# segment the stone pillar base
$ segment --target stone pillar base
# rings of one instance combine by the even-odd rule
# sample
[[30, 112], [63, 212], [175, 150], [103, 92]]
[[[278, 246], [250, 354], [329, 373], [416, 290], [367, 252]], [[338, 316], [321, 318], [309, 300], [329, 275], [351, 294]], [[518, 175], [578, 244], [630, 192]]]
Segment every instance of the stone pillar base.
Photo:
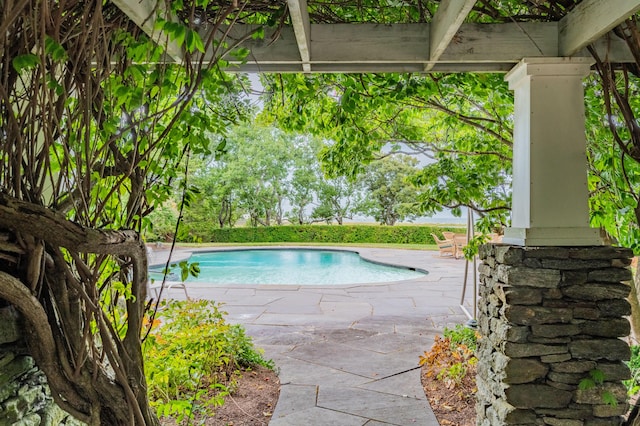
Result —
[[[630, 249], [607, 247], [527, 247], [487, 244], [481, 248], [479, 320], [480, 339], [478, 349], [477, 402], [477, 426], [524, 425], [600, 426], [621, 424], [621, 416], [627, 409], [626, 389], [621, 381], [630, 377], [629, 368], [622, 362], [630, 358], [629, 345], [619, 338], [629, 335], [630, 327], [624, 316], [630, 315], [630, 306], [627, 300], [631, 272], [628, 268], [632, 254]], [[588, 383], [595, 378], [603, 383], [581, 389], [580, 382]]]

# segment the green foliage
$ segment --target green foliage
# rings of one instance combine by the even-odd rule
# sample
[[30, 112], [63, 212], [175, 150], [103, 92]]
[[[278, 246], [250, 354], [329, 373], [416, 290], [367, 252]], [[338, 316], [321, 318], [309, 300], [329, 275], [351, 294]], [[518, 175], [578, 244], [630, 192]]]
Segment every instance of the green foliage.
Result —
[[[626, 128], [621, 125], [624, 116], [614, 110], [611, 116], [607, 110], [601, 82], [596, 76], [592, 76], [585, 85], [586, 94], [585, 98], [587, 125], [587, 153], [589, 161], [589, 172], [588, 183], [590, 195], [589, 199], [591, 226], [601, 228], [616, 239], [620, 245], [633, 249], [636, 254], [640, 253], [640, 235], [636, 207], [640, 192], [640, 163], [630, 158], [612, 135], [612, 128], [624, 142], [633, 139]], [[640, 86], [640, 82], [636, 77], [629, 75], [622, 84], [628, 84], [631, 88], [623, 90], [637, 91]], [[629, 98], [632, 110], [640, 111], [640, 103], [636, 97]]]
[[630, 360], [627, 364], [631, 371], [631, 379], [627, 380], [623, 382], [627, 388], [628, 392], [630, 396], [634, 395], [640, 392], [640, 345], [634, 345], [630, 347], [631, 351], [631, 356]]
[[490, 238], [487, 234], [481, 234], [473, 237], [463, 248], [464, 257], [468, 259], [473, 259], [474, 256], [478, 254], [480, 246], [488, 242]]
[[433, 159], [412, 181], [420, 189], [416, 201], [421, 215], [430, 215], [447, 208], [459, 214], [462, 206], [469, 206], [481, 214], [479, 228], [488, 232], [507, 224], [511, 198], [510, 180], [511, 170], [511, 138], [513, 97], [501, 76], [488, 74], [468, 75], [368, 74], [333, 75], [286, 75], [266, 79], [271, 95], [260, 118], [268, 122], [276, 122], [285, 129], [312, 133], [330, 141], [321, 153], [324, 170], [331, 176], [345, 175], [353, 177], [364, 171], [367, 165], [379, 157], [382, 150], [419, 152]]
[[175, 232], [176, 224], [178, 218], [178, 213], [177, 206], [170, 201], [159, 206], [145, 218], [146, 223], [146, 239], [149, 241], [172, 241]]
[[[578, 388], [583, 391], [588, 390], [595, 389], [602, 386], [605, 380], [605, 376], [604, 372], [598, 369], [593, 369], [589, 371], [589, 377], [585, 377], [579, 381]], [[603, 389], [601, 392], [601, 396], [604, 403], [613, 407], [617, 407], [618, 402], [615, 396], [611, 391]]]
[[457, 324], [453, 329], [447, 328], [444, 329], [443, 334], [444, 337], [449, 339], [452, 346], [464, 345], [471, 350], [475, 351], [477, 347], [477, 340], [478, 336], [477, 332], [473, 329], [460, 324]]
[[265, 360], [255, 348], [241, 326], [228, 324], [224, 318], [225, 312], [221, 311], [219, 305], [209, 301], [169, 301], [162, 304], [160, 317], [151, 325], [152, 329], [143, 346], [145, 361], [145, 370], [151, 403], [160, 417], [175, 417], [179, 423], [191, 417], [195, 411], [207, 412], [213, 408], [224, 404], [224, 397], [231, 392], [240, 369], [257, 365], [273, 368], [273, 362]]
[[604, 381], [604, 373], [600, 370], [594, 369], [589, 371], [589, 376], [582, 379], [579, 383], [578, 388], [582, 390], [587, 390], [595, 388], [598, 385], [602, 385]]
[[416, 218], [419, 212], [416, 201], [418, 194], [417, 188], [410, 183], [408, 179], [417, 173], [419, 169], [416, 166], [418, 162], [415, 158], [403, 154], [385, 157], [380, 160], [371, 163], [367, 166], [363, 179], [368, 191], [364, 200], [357, 209], [366, 215], [371, 216], [379, 223], [391, 226], [398, 221], [403, 221], [408, 218]]
[[200, 272], [200, 268], [198, 263], [196, 262], [189, 263], [186, 259], [177, 264], [172, 264], [171, 267], [174, 268], [178, 266], [177, 270], [180, 270], [180, 280], [184, 282], [190, 276], [197, 277]]
[[[431, 349], [419, 357], [419, 365], [426, 366], [425, 374], [429, 377], [434, 377], [438, 380], [442, 381], [446, 387], [451, 388], [460, 387], [465, 379], [474, 379], [475, 369], [478, 360], [474, 354], [476, 345], [477, 337], [476, 332], [459, 325], [452, 329], [445, 328], [444, 333], [445, 337], [435, 336], [435, 341]], [[469, 398], [474, 395], [458, 395], [462, 398]]]
[[25, 54], [14, 57], [12, 61], [12, 65], [17, 72], [20, 73], [24, 70], [27, 70], [35, 68], [39, 65], [40, 61], [39, 57], [33, 54]]
[[208, 228], [202, 233], [202, 223], [189, 228], [183, 225], [183, 230], [186, 235], [186, 241], [190, 241], [196, 235], [202, 242], [231, 243], [284, 242], [297, 243], [312, 242], [335, 243], [376, 243], [419, 244], [435, 244], [431, 233], [439, 234], [443, 231], [465, 232], [463, 228], [453, 227], [443, 227], [419, 225], [397, 225], [392, 227], [372, 225], [303, 225], [260, 227], [251, 227], [216, 229]]

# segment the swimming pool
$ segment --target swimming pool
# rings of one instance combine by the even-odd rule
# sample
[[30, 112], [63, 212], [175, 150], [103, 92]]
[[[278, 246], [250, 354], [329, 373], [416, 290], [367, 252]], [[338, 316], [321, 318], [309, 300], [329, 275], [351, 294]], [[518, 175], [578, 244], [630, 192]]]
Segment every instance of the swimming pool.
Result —
[[[186, 282], [192, 282], [218, 284], [274, 284], [297, 285], [335, 285], [388, 282], [413, 279], [425, 276], [425, 272], [399, 267], [375, 263], [362, 259], [358, 253], [347, 251], [306, 249], [251, 249], [247, 250], [231, 250], [193, 253], [188, 261], [198, 263], [200, 267], [199, 277], [189, 277]], [[168, 280], [177, 279], [180, 275], [179, 271], [172, 271], [175, 275]], [[161, 268], [152, 268], [150, 272], [157, 272]]]

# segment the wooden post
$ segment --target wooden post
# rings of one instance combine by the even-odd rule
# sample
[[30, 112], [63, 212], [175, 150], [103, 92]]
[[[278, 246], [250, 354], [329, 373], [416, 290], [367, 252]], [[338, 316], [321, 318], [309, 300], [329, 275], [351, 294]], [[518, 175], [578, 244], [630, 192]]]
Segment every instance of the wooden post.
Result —
[[589, 227], [587, 175], [583, 79], [590, 71], [590, 58], [524, 58], [505, 78], [515, 92], [512, 227], [506, 229], [503, 243], [525, 246], [589, 246], [602, 244], [598, 230]]

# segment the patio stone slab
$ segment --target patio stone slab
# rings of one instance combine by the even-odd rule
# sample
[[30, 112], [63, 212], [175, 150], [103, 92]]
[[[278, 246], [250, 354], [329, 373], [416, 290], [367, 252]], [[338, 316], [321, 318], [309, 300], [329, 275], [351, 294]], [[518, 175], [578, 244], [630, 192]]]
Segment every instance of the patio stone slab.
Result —
[[298, 293], [285, 295], [268, 305], [268, 313], [273, 314], [322, 314], [319, 304], [322, 296], [320, 294], [308, 293]]
[[258, 330], [255, 328], [247, 329], [247, 332], [252, 338], [255, 343], [259, 343], [263, 342], [272, 345], [294, 346], [310, 342], [318, 338], [310, 332], [298, 327], [287, 331], [286, 326], [259, 326]]
[[365, 377], [374, 378], [384, 377], [410, 369], [415, 366], [415, 362], [411, 362], [396, 356], [387, 356], [378, 353], [365, 350], [348, 347], [344, 345], [327, 342], [311, 343], [297, 347], [288, 354], [290, 357], [320, 365], [328, 366], [336, 369]]
[[320, 303], [320, 309], [324, 314], [332, 317], [349, 318], [359, 318], [370, 315], [373, 310], [372, 305], [366, 302], [323, 302]]
[[330, 367], [315, 364], [293, 358], [284, 359], [285, 354], [278, 357], [276, 360], [282, 366], [279, 372], [280, 382], [284, 384], [293, 383], [304, 385], [316, 384], [320, 386], [327, 384], [332, 386], [361, 387], [371, 380], [368, 378], [342, 371]]
[[388, 293], [390, 290], [388, 284], [380, 283], [382, 284], [370, 285], [360, 285], [351, 287], [347, 289], [347, 293], [351, 295], [356, 293], [360, 297], [378, 297], [380, 293]]
[[265, 313], [254, 321], [254, 324], [280, 326], [292, 325], [299, 326], [312, 326], [320, 324], [348, 324], [355, 320], [349, 317], [343, 318], [342, 317], [338, 318], [328, 317], [322, 313], [313, 315], [311, 314], [287, 314]]
[[330, 302], [343, 302], [347, 303], [355, 301], [354, 300], [353, 296], [348, 294], [345, 290], [344, 292], [340, 293], [330, 293], [322, 294], [322, 298], [321, 303]]
[[411, 350], [417, 351], [433, 341], [427, 337], [398, 333], [386, 333], [372, 336], [356, 341], [347, 341], [343, 342], [345, 345], [360, 349], [363, 349], [382, 354], [396, 354]]
[[386, 393], [403, 396], [407, 396], [411, 398], [425, 400], [426, 402], [426, 397], [420, 379], [420, 367], [404, 373], [368, 382], [357, 386], [360, 388], [382, 393]]
[[427, 401], [361, 389], [353, 389], [320, 387], [318, 394], [317, 405], [324, 408], [361, 416], [371, 419], [396, 425], [406, 425], [415, 424], [425, 426], [438, 426], [438, 422], [433, 414]]
[[365, 330], [357, 328], [357, 324], [348, 329], [340, 329], [330, 331], [325, 334], [326, 339], [333, 342], [340, 343], [358, 349], [367, 350], [383, 354], [388, 354], [411, 350], [412, 349], [419, 351], [426, 345], [430, 345], [433, 341], [432, 337], [427, 335], [423, 336], [419, 334], [407, 334], [391, 332], [380, 333], [371, 329]]
[[271, 426], [363, 426], [369, 421], [368, 418], [335, 411], [318, 407], [313, 408], [278, 417], [273, 416], [269, 424]]
[[227, 312], [226, 320], [231, 323], [237, 323], [250, 322], [256, 319], [265, 312], [266, 308], [263, 306], [237, 306], [223, 305], [220, 310]]
[[315, 385], [307, 385], [287, 384], [281, 386], [279, 399], [275, 410], [272, 417], [273, 419], [278, 418], [311, 408], [316, 407], [318, 387]]

